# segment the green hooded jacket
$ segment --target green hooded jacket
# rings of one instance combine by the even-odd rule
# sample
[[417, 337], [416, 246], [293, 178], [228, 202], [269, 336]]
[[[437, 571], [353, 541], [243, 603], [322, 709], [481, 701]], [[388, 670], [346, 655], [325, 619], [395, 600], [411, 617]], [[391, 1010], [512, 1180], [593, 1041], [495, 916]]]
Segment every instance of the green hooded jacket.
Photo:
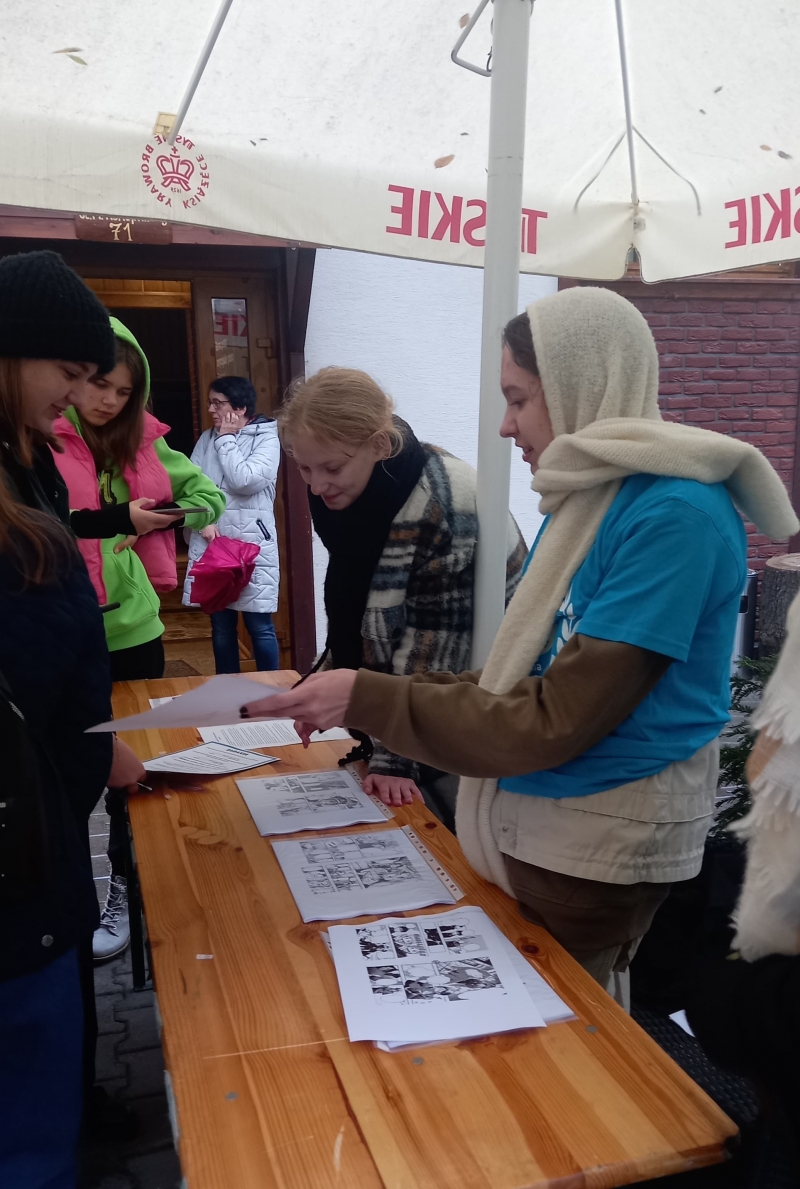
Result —
[[[80, 547], [101, 602], [120, 602], [120, 607], [105, 614], [104, 618], [108, 647], [111, 652], [138, 646], [158, 638], [165, 629], [159, 617], [160, 601], [139, 555], [130, 547], [115, 553], [114, 548], [126, 537], [119, 536], [79, 540]], [[71, 511], [128, 503], [131, 498], [130, 485], [116, 464], [98, 476], [92, 456], [84, 442], [80, 416], [76, 408], [70, 407], [53, 428], [65, 451], [55, 457], [68, 485]], [[145, 426], [140, 457], [145, 470], [155, 462], [147, 448], [151, 446], [169, 481], [173, 501], [183, 508], [209, 506], [214, 514], [192, 517], [192, 527], [200, 529], [216, 521], [225, 507], [225, 496], [185, 455], [169, 448], [163, 436], [170, 428], [145, 412]], [[145, 372], [145, 401], [149, 398], [150, 374], [147, 359], [133, 334], [113, 316], [110, 320], [116, 336], [132, 345], [142, 358]], [[147, 496], [147, 479], [144, 473], [139, 497]], [[134, 471], [140, 470], [138, 458]], [[160, 501], [166, 493], [159, 493]]]

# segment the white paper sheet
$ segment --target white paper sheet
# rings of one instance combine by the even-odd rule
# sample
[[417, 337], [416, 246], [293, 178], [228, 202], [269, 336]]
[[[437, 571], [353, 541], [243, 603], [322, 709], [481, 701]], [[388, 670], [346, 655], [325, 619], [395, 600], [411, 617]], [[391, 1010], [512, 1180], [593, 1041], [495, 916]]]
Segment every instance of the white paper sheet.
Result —
[[574, 1012], [558, 995], [542, 975], [531, 966], [508, 938], [501, 934], [503, 943], [516, 970], [547, 1025], [577, 1018]]
[[87, 733], [180, 727], [197, 727], [229, 724], [238, 720], [240, 707], [244, 704], [286, 691], [253, 681], [243, 675], [217, 675], [196, 688], [148, 711], [91, 727]]
[[[200, 728], [199, 733], [204, 742], [216, 741], [242, 747], [267, 747], [271, 748], [301, 744], [301, 739], [294, 729], [292, 719], [276, 719]], [[333, 728], [323, 732], [315, 731], [311, 737], [311, 742], [351, 739], [350, 733], [341, 728]]]
[[244, 779], [236, 782], [261, 835], [293, 833], [305, 830], [329, 829], [367, 823], [378, 823], [386, 820], [385, 814], [362, 790], [359, 784], [349, 772], [339, 769], [279, 776]]
[[[547, 1026], [576, 1018], [574, 1012], [556, 993], [546, 980], [527, 962], [508, 938], [501, 934], [503, 944], [512, 963], [532, 1000]], [[415, 1040], [398, 1043], [383, 1041], [376, 1041], [376, 1046], [385, 1051], [391, 1052], [431, 1042]]]
[[375, 1040], [393, 1044], [440, 1042], [546, 1025], [509, 956], [501, 933], [481, 908], [467, 907], [446, 913], [414, 918], [391, 918], [362, 926], [331, 926], [329, 934], [350, 1040]]
[[341, 919], [360, 916], [409, 910], [439, 903], [453, 904], [457, 899], [441, 881], [401, 829], [336, 836], [307, 841], [274, 841], [272, 845], [304, 921]]
[[190, 773], [209, 775], [223, 775], [259, 767], [276, 762], [277, 758], [216, 743], [209, 743], [144, 761], [144, 768], [149, 772]]
[[[508, 938], [502, 935], [502, 941], [525, 987], [547, 1026], [576, 1019], [574, 1012], [556, 993], [547, 981], [527, 962]], [[421, 1041], [389, 1042], [382, 1040], [375, 1042], [376, 1046], [383, 1051], [392, 1052], [428, 1044], [433, 1042]], [[320, 935], [332, 959], [332, 947], [328, 931], [323, 931]]]
[[174, 700], [177, 695], [173, 695], [157, 698], [150, 698], [149, 703], [151, 708], [156, 708]]

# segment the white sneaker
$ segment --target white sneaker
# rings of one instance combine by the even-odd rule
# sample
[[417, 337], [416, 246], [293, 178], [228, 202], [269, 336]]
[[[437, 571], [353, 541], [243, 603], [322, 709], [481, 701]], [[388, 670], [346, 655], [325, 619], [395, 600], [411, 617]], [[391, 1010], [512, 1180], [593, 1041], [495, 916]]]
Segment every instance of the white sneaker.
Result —
[[130, 939], [130, 929], [126, 877], [113, 874], [110, 879], [109, 889], [105, 906], [101, 914], [101, 923], [93, 937], [93, 955], [95, 962], [105, 961], [122, 953], [128, 946]]

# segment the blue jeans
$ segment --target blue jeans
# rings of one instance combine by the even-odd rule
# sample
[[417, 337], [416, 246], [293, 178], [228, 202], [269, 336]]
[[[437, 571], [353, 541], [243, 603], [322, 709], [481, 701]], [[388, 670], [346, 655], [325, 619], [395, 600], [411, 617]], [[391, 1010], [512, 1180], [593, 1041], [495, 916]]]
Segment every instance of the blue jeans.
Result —
[[[239, 612], [233, 609], [228, 608], [211, 614], [212, 643], [217, 673], [240, 673], [240, 663], [237, 630]], [[244, 622], [252, 640], [257, 671], [271, 671], [279, 669], [279, 648], [271, 613], [243, 611]]]
[[16, 1189], [76, 1189], [76, 1150], [83, 1106], [82, 1072], [83, 1008], [76, 950], [72, 949], [36, 973], [0, 982], [0, 1186]]

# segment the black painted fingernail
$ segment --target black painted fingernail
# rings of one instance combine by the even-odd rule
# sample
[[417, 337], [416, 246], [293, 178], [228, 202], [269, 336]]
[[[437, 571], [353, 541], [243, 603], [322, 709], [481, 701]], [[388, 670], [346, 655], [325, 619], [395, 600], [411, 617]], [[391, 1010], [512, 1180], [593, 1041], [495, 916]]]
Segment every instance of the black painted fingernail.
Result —
[[249, 712], [247, 706], [241, 706], [239, 712], [241, 718], [249, 718]]

